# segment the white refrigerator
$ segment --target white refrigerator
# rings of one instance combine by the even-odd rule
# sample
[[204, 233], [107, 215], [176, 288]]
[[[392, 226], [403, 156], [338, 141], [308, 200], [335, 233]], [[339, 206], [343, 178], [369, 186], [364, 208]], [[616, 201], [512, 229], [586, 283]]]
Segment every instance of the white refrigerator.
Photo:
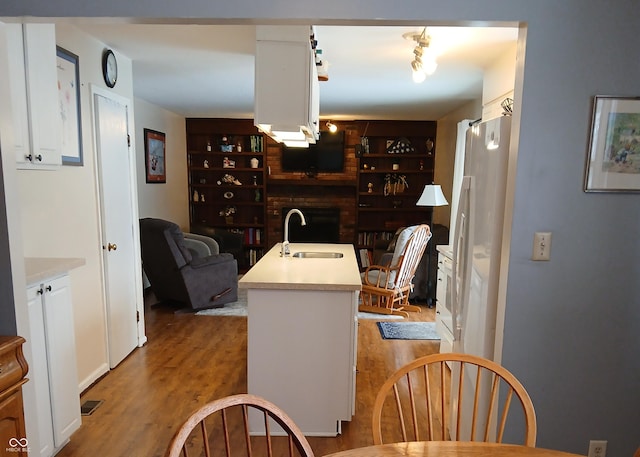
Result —
[[[504, 116], [471, 126], [467, 132], [464, 162], [464, 171], [459, 196], [453, 240], [452, 285], [451, 289], [453, 336], [453, 351], [494, 359], [497, 311], [497, 303], [503, 230], [511, 116]], [[468, 372], [464, 390], [474, 388], [475, 380], [472, 373]], [[463, 423], [461, 433], [467, 433], [471, 425]], [[454, 382], [453, 388], [458, 390]]]

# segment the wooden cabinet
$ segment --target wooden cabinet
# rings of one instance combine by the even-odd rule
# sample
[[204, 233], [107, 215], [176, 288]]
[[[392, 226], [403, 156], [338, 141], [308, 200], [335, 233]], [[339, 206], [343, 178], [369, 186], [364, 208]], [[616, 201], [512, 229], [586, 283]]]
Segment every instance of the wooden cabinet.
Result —
[[5, 449], [13, 455], [27, 457], [29, 444], [26, 436], [23, 407], [22, 386], [27, 381], [26, 376], [28, 369], [27, 363], [22, 352], [22, 345], [25, 341], [22, 337], [12, 336], [0, 336], [0, 449]]
[[372, 250], [378, 241], [390, 240], [397, 229], [401, 227], [430, 221], [432, 208], [424, 207], [415, 207], [425, 185], [430, 184], [434, 181], [436, 123], [431, 121], [371, 121], [367, 125], [361, 141], [357, 175], [358, 194], [357, 223], [357, 246], [362, 249]]
[[81, 425], [80, 397], [78, 387], [73, 314], [69, 275], [64, 275], [30, 286], [27, 290], [32, 356], [32, 377], [35, 384], [35, 403], [37, 411], [37, 423], [39, 442], [32, 445], [32, 455], [47, 457], [54, 454], [67, 443], [70, 437]]
[[309, 26], [257, 26], [256, 32], [255, 97], [255, 124], [272, 137], [284, 140], [303, 140], [293, 134], [300, 134], [313, 144], [319, 133], [319, 86], [314, 53], [311, 46], [310, 38], [312, 31]]
[[203, 226], [238, 233], [242, 235], [244, 252], [242, 258], [237, 259], [241, 269], [251, 266], [263, 255], [266, 235], [266, 174], [264, 138], [252, 124], [250, 120], [208, 119], [186, 119], [191, 230], [198, 226]]
[[61, 164], [61, 138], [62, 122], [60, 116], [57, 81], [55, 28], [54, 24], [7, 24], [7, 37], [9, 61], [9, 75], [14, 127], [14, 152], [18, 168], [39, 169], [53, 169]]

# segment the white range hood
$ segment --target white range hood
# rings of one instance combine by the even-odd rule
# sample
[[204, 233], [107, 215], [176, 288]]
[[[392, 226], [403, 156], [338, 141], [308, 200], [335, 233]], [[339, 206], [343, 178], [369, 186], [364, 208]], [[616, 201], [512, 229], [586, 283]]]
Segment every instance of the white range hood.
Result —
[[319, 135], [319, 89], [315, 59], [310, 40], [312, 30], [311, 26], [256, 26], [255, 90], [254, 125], [278, 142], [283, 142], [289, 146], [306, 146], [310, 143], [315, 143]]

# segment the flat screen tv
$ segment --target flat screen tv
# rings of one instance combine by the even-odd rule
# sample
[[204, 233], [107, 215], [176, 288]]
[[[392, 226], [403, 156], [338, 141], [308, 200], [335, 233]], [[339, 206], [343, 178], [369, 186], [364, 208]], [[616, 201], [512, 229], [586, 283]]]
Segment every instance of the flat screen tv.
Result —
[[308, 148], [297, 148], [282, 146], [281, 166], [283, 171], [316, 172], [342, 172], [344, 169], [344, 131], [333, 133], [321, 132], [320, 137], [315, 144], [311, 144]]

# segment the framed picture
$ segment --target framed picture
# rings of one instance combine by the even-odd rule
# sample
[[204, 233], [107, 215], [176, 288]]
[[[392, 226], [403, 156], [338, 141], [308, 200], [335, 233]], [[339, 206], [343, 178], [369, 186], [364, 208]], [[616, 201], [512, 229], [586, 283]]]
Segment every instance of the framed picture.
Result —
[[57, 69], [59, 104], [62, 126], [62, 165], [83, 166], [83, 160], [81, 118], [80, 93], [79, 66], [79, 60], [78, 56], [58, 46], [57, 49]]
[[165, 148], [166, 142], [164, 133], [144, 128], [145, 159], [146, 177], [146, 183], [166, 183], [165, 152]]
[[586, 166], [584, 192], [640, 192], [640, 97], [628, 97], [594, 96], [592, 123], [588, 158]]

